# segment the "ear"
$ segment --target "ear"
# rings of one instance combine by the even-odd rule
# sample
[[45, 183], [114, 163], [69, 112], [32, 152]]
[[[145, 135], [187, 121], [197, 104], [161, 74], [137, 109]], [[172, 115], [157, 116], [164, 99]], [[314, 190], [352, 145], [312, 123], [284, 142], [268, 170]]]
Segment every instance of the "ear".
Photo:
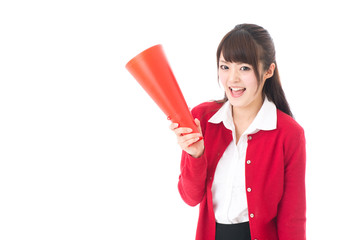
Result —
[[267, 79], [272, 77], [274, 73], [276, 67], [275, 63], [272, 63], [269, 67], [265, 74], [264, 73], [263, 80], [265, 81]]

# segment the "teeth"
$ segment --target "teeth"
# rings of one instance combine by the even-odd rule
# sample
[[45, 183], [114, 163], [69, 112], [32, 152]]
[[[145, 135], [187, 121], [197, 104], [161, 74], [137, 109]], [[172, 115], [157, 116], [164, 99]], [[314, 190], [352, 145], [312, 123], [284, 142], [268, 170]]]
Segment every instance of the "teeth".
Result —
[[246, 89], [244, 88], [231, 88], [231, 87], [229, 88], [233, 91], [238, 91]]

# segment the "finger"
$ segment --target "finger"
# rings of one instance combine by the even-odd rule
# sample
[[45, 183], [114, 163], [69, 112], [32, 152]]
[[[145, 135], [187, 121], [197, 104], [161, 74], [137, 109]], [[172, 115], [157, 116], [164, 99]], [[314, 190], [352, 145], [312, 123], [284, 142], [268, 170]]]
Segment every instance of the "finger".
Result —
[[[184, 145], [188, 146], [187, 142], [190, 141], [190, 142], [195, 141], [197, 141], [201, 136], [201, 134], [199, 133], [194, 133], [190, 134], [184, 135], [178, 138], [178, 142], [180, 145]], [[197, 140], [193, 140], [196, 139], [197, 139]]]
[[200, 137], [194, 137], [196, 138], [192, 138], [186, 141], [182, 144], [182, 146], [185, 150], [190, 148], [193, 144], [198, 142], [200, 139]]
[[177, 128], [173, 130], [177, 136], [181, 136], [192, 132], [193, 130], [190, 128]]
[[194, 120], [197, 127], [200, 133], [202, 134], [201, 124], [199, 120], [196, 118]]
[[179, 124], [177, 123], [171, 123], [169, 127], [172, 131], [173, 130], [179, 127]]

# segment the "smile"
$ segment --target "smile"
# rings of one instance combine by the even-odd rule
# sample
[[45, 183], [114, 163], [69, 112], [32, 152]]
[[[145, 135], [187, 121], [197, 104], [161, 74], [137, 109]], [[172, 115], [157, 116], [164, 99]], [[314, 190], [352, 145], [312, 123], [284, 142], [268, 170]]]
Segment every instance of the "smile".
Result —
[[242, 96], [246, 90], [246, 88], [241, 88], [229, 87], [232, 97], [237, 98]]

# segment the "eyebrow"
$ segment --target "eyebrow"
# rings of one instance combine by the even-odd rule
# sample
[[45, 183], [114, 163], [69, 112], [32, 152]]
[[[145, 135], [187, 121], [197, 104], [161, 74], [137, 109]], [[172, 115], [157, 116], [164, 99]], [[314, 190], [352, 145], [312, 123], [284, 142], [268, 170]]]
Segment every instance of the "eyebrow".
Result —
[[[235, 62], [240, 65], [242, 64], [251, 65], [251, 64], [243, 62]], [[227, 63], [232, 63], [225, 60], [221, 60], [218, 62], [220, 62], [229, 64]]]

